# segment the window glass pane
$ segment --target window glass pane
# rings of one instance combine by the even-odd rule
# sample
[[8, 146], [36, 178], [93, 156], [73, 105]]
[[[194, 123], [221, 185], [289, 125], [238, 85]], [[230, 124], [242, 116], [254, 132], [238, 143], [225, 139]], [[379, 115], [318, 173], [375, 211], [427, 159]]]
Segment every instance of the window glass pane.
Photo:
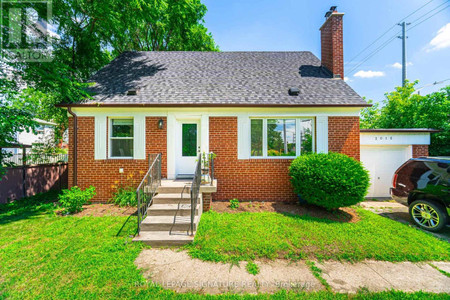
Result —
[[268, 119], [267, 122], [267, 132], [268, 156], [296, 156], [296, 146], [295, 148], [296, 141], [295, 120], [289, 119]]
[[196, 156], [197, 154], [197, 124], [182, 124], [182, 156]]
[[114, 157], [133, 157], [133, 139], [112, 139], [111, 142], [111, 156]]
[[301, 120], [300, 127], [301, 133], [301, 155], [311, 153], [313, 152], [313, 145], [312, 140], [313, 142], [312, 129], [312, 122], [311, 118], [306, 120]]
[[252, 119], [251, 122], [251, 156], [261, 156], [263, 155], [262, 150], [263, 152], [263, 120], [261, 119]]
[[112, 137], [133, 137], [133, 119], [113, 119], [112, 122]]

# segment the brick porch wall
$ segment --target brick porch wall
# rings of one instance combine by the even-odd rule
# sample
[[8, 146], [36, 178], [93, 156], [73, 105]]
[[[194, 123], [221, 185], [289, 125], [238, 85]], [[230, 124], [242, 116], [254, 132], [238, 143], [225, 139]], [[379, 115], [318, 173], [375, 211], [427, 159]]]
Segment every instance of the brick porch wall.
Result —
[[[124, 185], [129, 185], [136, 188], [149, 168], [149, 164], [148, 159], [139, 160], [131, 159], [116, 159], [94, 160], [94, 134], [95, 122], [94, 117], [78, 117], [78, 186], [85, 188], [91, 185], [96, 186], [97, 194], [93, 201], [98, 202], [105, 202], [109, 200], [116, 189], [112, 187], [118, 182]], [[166, 128], [159, 130], [157, 124], [159, 119], [163, 119], [165, 124], [167, 124], [165, 117], [146, 117], [146, 154], [155, 153], [162, 153], [162, 176], [167, 177], [167, 133]], [[72, 116], [69, 120], [69, 186], [73, 185], [73, 120]], [[124, 168], [124, 174], [119, 174], [119, 168]]]
[[359, 121], [359, 117], [328, 117], [328, 142], [329, 152], [336, 152], [343, 153], [360, 161], [360, 138]]
[[421, 157], [423, 156], [427, 156], [429, 155], [428, 148], [430, 146], [426, 145], [412, 145], [412, 157], [415, 158]]

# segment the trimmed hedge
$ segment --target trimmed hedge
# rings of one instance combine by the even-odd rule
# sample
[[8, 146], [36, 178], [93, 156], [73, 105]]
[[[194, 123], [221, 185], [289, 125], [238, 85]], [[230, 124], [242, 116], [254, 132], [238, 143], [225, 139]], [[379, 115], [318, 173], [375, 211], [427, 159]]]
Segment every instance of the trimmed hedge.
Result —
[[364, 168], [360, 162], [343, 154], [338, 153], [318, 154], [313, 153], [297, 157], [291, 164], [289, 171], [294, 191], [310, 204], [314, 204], [329, 209], [334, 209], [353, 205], [362, 201], [367, 193], [369, 185], [369, 176], [368, 171]]

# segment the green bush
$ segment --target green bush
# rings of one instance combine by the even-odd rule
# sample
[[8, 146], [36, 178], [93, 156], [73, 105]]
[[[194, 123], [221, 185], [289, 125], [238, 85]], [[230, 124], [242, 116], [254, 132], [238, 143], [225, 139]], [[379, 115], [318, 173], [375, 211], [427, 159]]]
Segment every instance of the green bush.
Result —
[[122, 207], [125, 206], [137, 206], [137, 202], [136, 191], [134, 188], [130, 187], [119, 187], [116, 192], [113, 193], [113, 195], [112, 202], [117, 205]]
[[233, 199], [231, 199], [230, 202], [230, 208], [233, 209], [237, 209], [239, 206], [239, 200], [235, 198]]
[[90, 201], [96, 194], [95, 187], [91, 186], [83, 191], [82, 189], [77, 186], [75, 186], [70, 189], [66, 189], [62, 191], [62, 193], [59, 197], [59, 201], [61, 205], [65, 210], [66, 213], [76, 213], [82, 211], [82, 206], [85, 204], [90, 203]]
[[369, 184], [369, 176], [368, 171], [364, 168], [360, 162], [343, 154], [337, 153], [329, 153], [327, 154], [310, 154], [297, 157], [291, 164], [289, 171], [294, 191], [310, 204], [314, 204], [329, 209], [334, 209], [353, 205], [358, 203], [363, 200], [367, 192]]

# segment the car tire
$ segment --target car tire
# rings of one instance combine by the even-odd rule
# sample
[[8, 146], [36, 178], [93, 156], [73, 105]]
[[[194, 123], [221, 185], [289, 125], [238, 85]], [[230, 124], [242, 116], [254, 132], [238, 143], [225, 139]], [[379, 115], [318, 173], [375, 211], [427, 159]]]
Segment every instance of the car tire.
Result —
[[446, 211], [444, 207], [437, 203], [431, 201], [425, 200], [416, 200], [410, 204], [409, 209], [409, 213], [411, 218], [413, 222], [421, 228], [428, 231], [437, 232], [444, 228], [447, 224], [448, 220], [448, 216]]

